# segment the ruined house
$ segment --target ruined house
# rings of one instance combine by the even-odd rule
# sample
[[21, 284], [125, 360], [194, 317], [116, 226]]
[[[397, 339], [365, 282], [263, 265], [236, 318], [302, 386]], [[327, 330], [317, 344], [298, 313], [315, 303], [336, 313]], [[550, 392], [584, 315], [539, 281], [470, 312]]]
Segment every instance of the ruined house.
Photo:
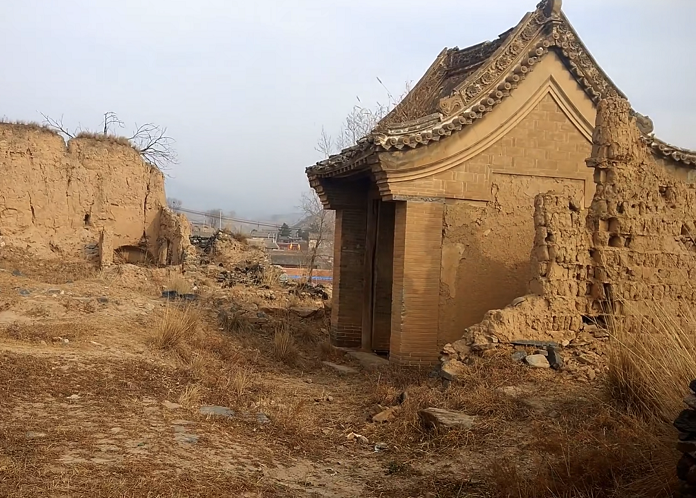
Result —
[[126, 140], [112, 137], [77, 137], [66, 142], [59, 134], [40, 126], [8, 123], [0, 123], [0, 241], [4, 245], [17, 247], [36, 257], [48, 257], [100, 259], [102, 264], [110, 264], [116, 256], [128, 262], [147, 262], [165, 264], [180, 264], [189, 246], [190, 226], [185, 218], [172, 212], [167, 206], [162, 172], [143, 161], [139, 153]]
[[[570, 199], [579, 211], [589, 207], [595, 192], [595, 172], [585, 164], [590, 155], [598, 102], [607, 97], [626, 98], [597, 64], [561, 10], [561, 0], [544, 0], [517, 25], [494, 40], [463, 49], [444, 49], [408, 95], [379, 124], [373, 132], [353, 146], [307, 169], [308, 179], [327, 209], [336, 210], [334, 281], [331, 338], [334, 345], [386, 352], [399, 365], [435, 362], [442, 346], [461, 337], [464, 329], [480, 322], [488, 310], [503, 308], [517, 297], [527, 294], [534, 277], [530, 256], [535, 243], [534, 204], [536, 195], [553, 190]], [[650, 120], [631, 111], [641, 128], [642, 137], [657, 164], [674, 178], [692, 181], [696, 154], [664, 143], [653, 136]]]
[[443, 360], [451, 373], [457, 371], [457, 361], [465, 359], [471, 351], [484, 350], [518, 339], [573, 341], [589, 330], [609, 328], [619, 333], [662, 330], [678, 327], [687, 330], [692, 327], [696, 290], [692, 283], [696, 276], [696, 185], [682, 178], [654, 154], [653, 141], [640, 132], [629, 103], [620, 97], [612, 97], [599, 101], [592, 151], [586, 163], [593, 170], [596, 187], [591, 205], [586, 210], [566, 193], [552, 191], [536, 195], [534, 215], [534, 244], [531, 256], [530, 294], [519, 297], [502, 309], [488, 311], [481, 322], [467, 328], [462, 338], [443, 348]]

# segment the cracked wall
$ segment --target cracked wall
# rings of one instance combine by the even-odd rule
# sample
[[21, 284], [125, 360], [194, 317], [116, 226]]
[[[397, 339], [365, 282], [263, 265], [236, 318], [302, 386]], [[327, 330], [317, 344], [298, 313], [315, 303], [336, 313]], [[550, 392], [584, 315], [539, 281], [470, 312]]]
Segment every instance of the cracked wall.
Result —
[[7, 244], [21, 247], [40, 257], [69, 256], [98, 258], [100, 232], [106, 229], [114, 249], [123, 246], [142, 247], [155, 259], [162, 239], [160, 213], [166, 205], [163, 176], [161, 172], [143, 162], [139, 154], [131, 147], [108, 139], [78, 138], [65, 142], [59, 135], [34, 125], [0, 124], [0, 170], [2, 174], [0, 185], [0, 238]]
[[582, 205], [587, 200], [589, 206], [592, 178], [584, 163], [591, 150], [591, 144], [584, 134], [575, 126], [551, 95], [547, 94], [519, 123], [497, 142], [473, 158], [462, 167], [480, 166], [491, 169], [488, 202], [449, 200], [445, 207], [439, 316], [439, 345], [458, 339], [465, 328], [481, 321], [488, 310], [504, 307], [516, 297], [526, 293], [532, 274], [530, 268], [530, 251], [534, 238], [534, 224], [533, 219], [535, 197], [538, 193], [553, 190], [563, 191]]
[[553, 340], [573, 339], [588, 323], [603, 325], [614, 319], [631, 330], [645, 320], [653, 321], [652, 311], [658, 306], [671, 315], [676, 323], [687, 322], [696, 301], [696, 293], [691, 283], [696, 274], [696, 190], [682, 168], [674, 168], [661, 159], [657, 160], [642, 139], [626, 100], [608, 98], [599, 104], [591, 154], [586, 164], [594, 170], [596, 189], [590, 208], [585, 211], [573, 196], [553, 191], [536, 196], [533, 222], [535, 228], [529, 294], [502, 309], [488, 311], [481, 322], [467, 329], [463, 337], [469, 344], [490, 340], [534, 339]]

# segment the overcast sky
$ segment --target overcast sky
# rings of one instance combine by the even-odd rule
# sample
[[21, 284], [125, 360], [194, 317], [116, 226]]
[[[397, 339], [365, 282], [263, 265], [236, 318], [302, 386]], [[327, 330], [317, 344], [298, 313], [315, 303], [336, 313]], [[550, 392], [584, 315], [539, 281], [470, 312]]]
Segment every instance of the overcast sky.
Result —
[[[175, 139], [180, 162], [169, 170], [168, 194], [182, 199], [187, 206], [198, 209], [221, 208], [256, 217], [294, 211], [301, 192], [308, 189], [303, 169], [322, 158], [313, 148], [323, 125], [334, 132], [359, 96], [363, 103], [386, 101], [385, 92], [375, 78], [379, 77], [394, 95], [400, 93], [406, 81], [417, 81], [443, 47], [463, 47], [493, 38], [514, 25], [535, 6], [536, 0], [441, 0], [432, 3], [419, 0], [167, 0], [0, 0], [0, 41], [3, 46], [0, 115], [15, 120], [43, 120], [39, 112], [63, 117], [70, 126], [97, 127], [104, 112], [115, 111], [126, 124], [153, 122], [164, 125]], [[562, 8], [598, 62], [632, 102], [635, 109], [653, 118], [657, 136], [676, 145], [696, 149], [696, 114], [694, 48], [696, 44], [696, 0], [565, 0]]]

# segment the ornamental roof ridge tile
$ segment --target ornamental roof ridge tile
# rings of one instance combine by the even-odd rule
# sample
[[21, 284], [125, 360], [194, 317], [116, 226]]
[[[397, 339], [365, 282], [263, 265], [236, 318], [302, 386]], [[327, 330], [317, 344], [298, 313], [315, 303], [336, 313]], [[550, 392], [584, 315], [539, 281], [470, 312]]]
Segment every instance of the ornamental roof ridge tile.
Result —
[[[542, 0], [533, 12], [526, 14], [518, 25], [503, 33], [495, 41], [480, 43], [464, 49], [444, 49], [408, 95], [379, 124], [374, 131], [356, 144], [306, 169], [308, 176], [332, 176], [346, 172], [358, 166], [360, 159], [374, 152], [415, 148], [441, 139], [483, 118], [512, 93], [550, 50], [556, 51], [585, 92], [595, 103], [606, 97], [626, 97], [599, 66], [587, 49], [560, 8], [561, 0]], [[670, 145], [644, 132], [644, 139], [652, 149], [673, 160], [696, 166], [696, 152]]]

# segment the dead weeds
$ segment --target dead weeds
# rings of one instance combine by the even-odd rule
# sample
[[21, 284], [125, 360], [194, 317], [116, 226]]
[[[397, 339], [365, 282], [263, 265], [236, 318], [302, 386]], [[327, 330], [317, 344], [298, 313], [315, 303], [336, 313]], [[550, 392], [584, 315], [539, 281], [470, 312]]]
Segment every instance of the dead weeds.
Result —
[[187, 337], [194, 335], [201, 321], [201, 314], [199, 309], [194, 306], [185, 306], [180, 308], [170, 305], [165, 310], [164, 314], [157, 323], [155, 328], [154, 335], [150, 337], [150, 344], [157, 349], [166, 350], [174, 350], [179, 347], [183, 340]]

